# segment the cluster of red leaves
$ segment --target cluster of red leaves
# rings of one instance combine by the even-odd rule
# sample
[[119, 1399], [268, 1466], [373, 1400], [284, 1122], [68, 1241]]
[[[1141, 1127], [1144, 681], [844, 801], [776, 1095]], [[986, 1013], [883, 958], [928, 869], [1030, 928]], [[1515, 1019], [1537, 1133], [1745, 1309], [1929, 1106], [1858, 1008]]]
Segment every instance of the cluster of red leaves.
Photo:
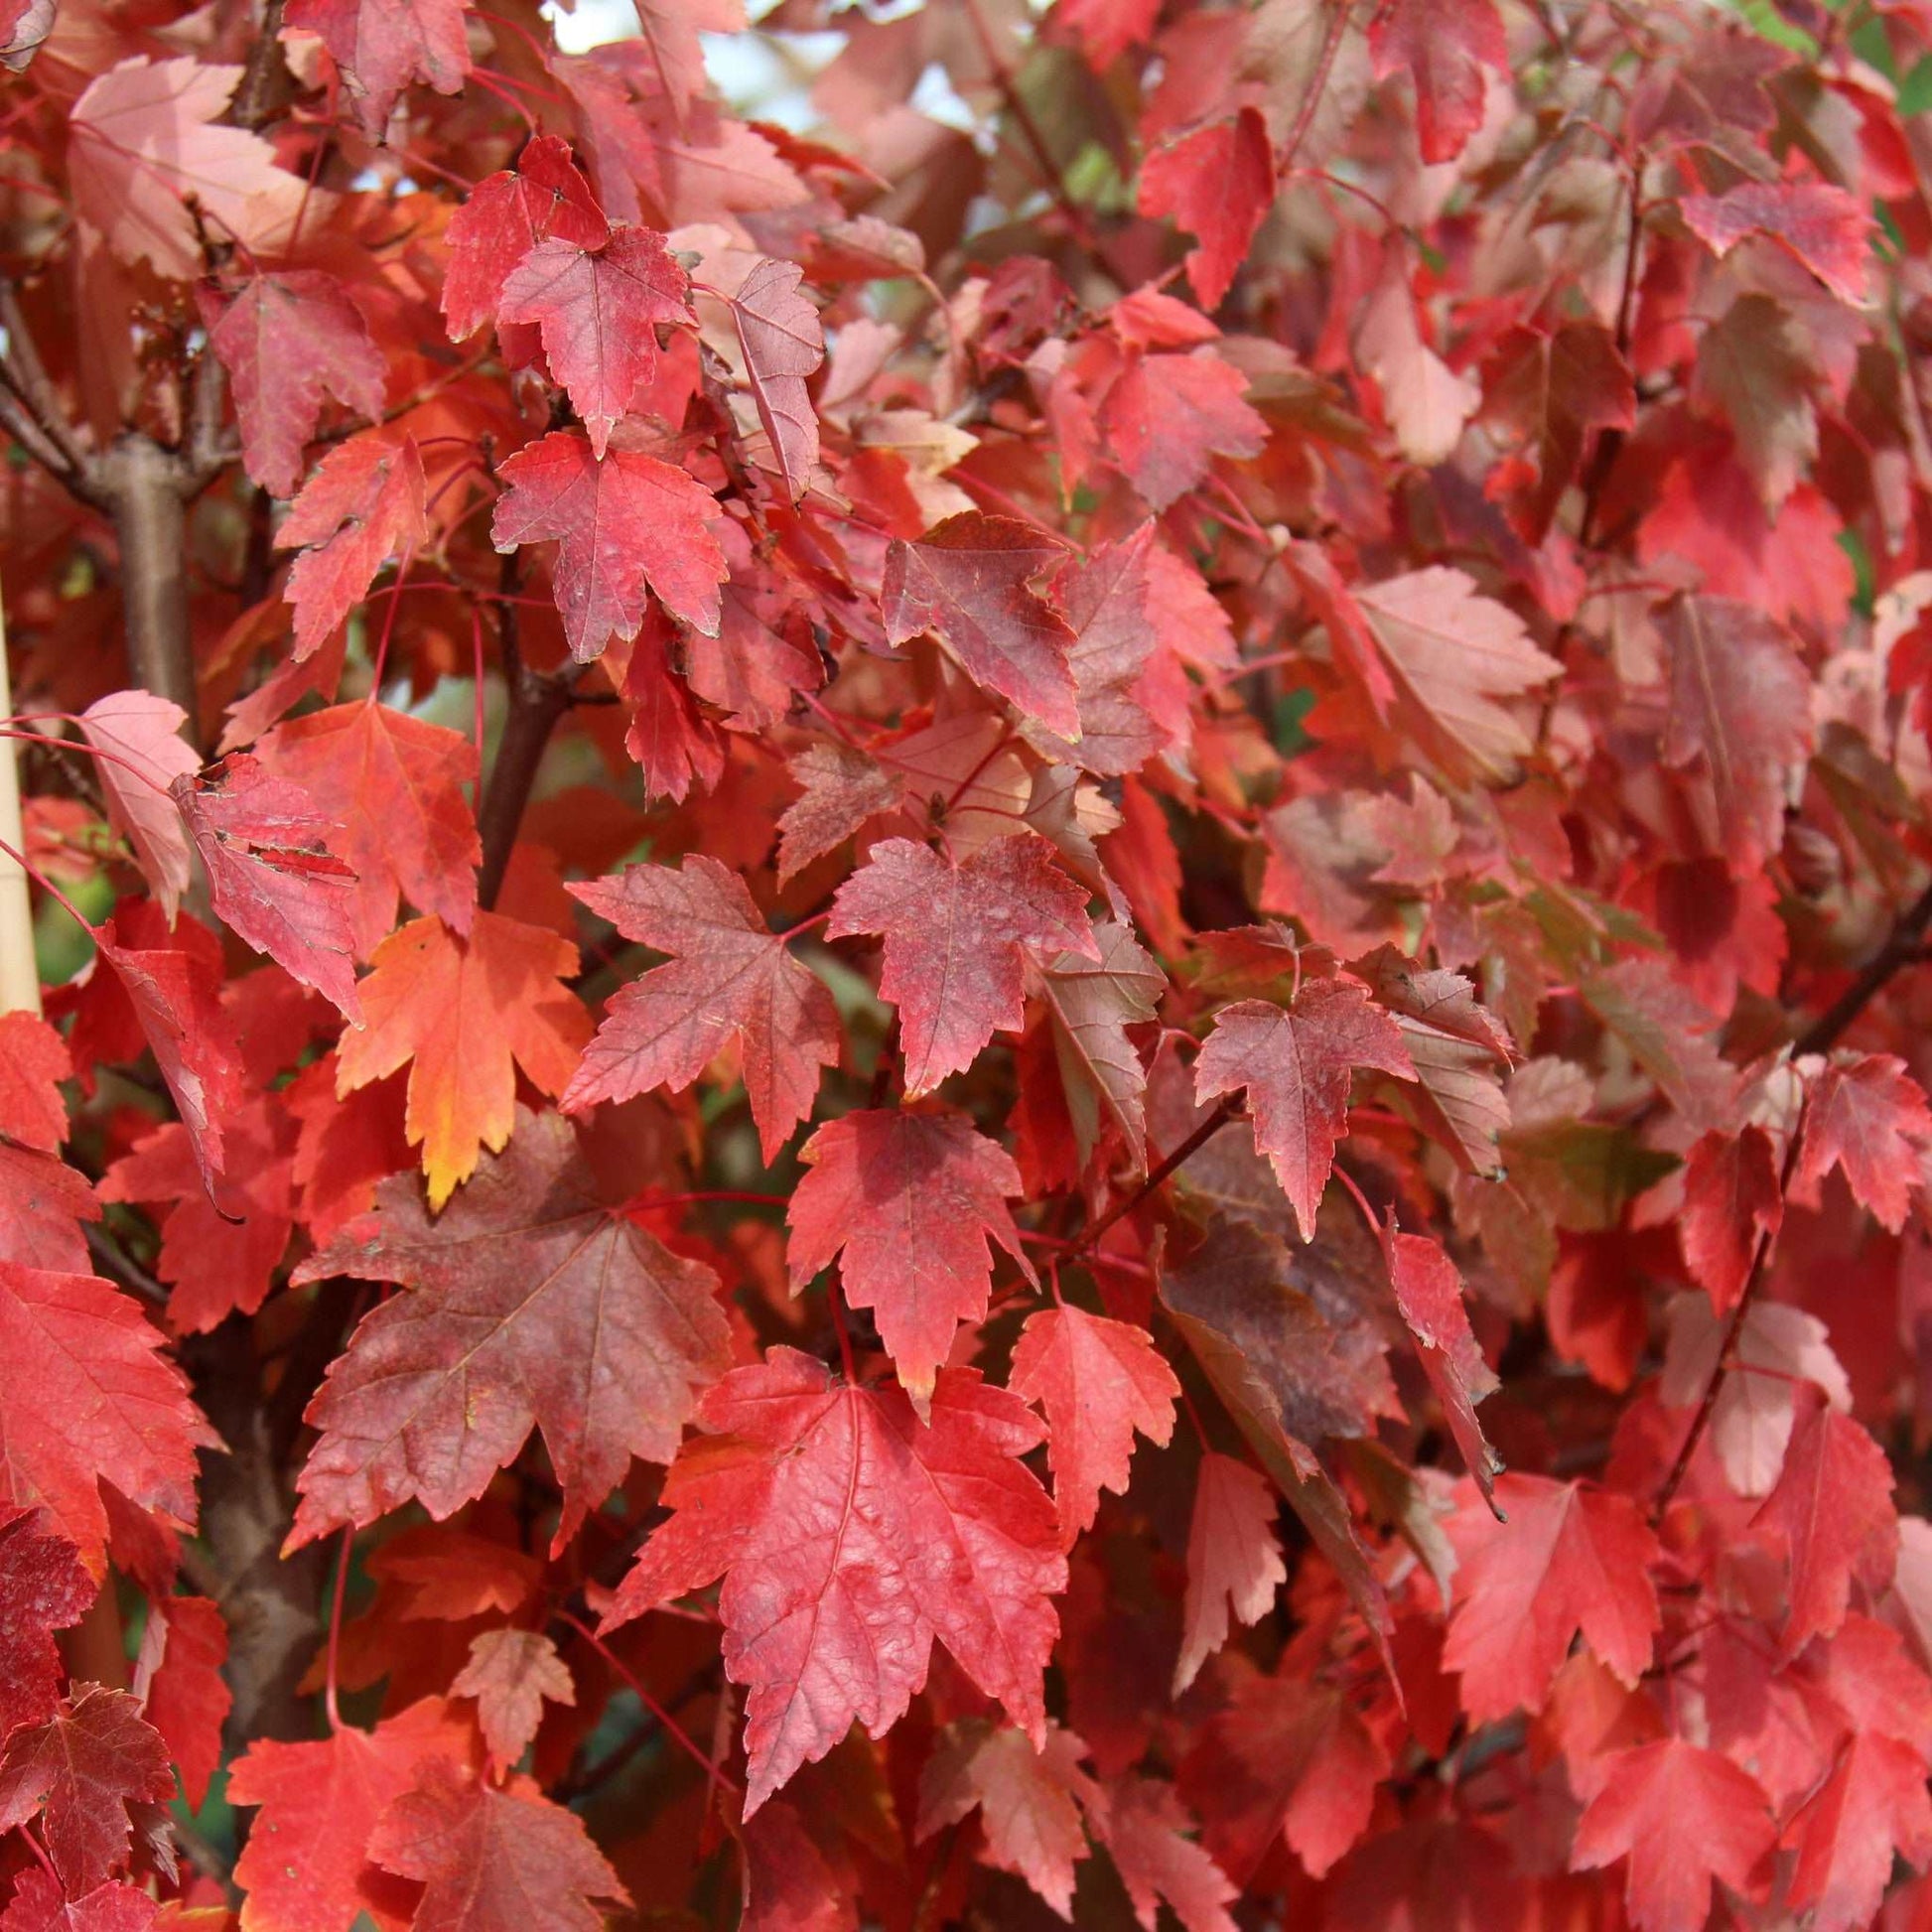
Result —
[[[1027, 1924], [1700, 1930], [1932, 1925], [1932, 1522], [1931, 1071], [1932, 646], [1932, 10], [1917, 0], [1719, 9], [1581, 0], [946, 0], [874, 14], [788, 0], [748, 29], [738, 0], [639, 0], [636, 36], [566, 54], [530, 0], [277, 0], [265, 9], [0, 0], [17, 93], [0, 123], [0, 541], [47, 1003], [0, 1028], [0, 1932], [593, 1932], [609, 1915], [774, 1932]], [[782, 52], [805, 76], [782, 125], [739, 119], [709, 88], [702, 33]]]

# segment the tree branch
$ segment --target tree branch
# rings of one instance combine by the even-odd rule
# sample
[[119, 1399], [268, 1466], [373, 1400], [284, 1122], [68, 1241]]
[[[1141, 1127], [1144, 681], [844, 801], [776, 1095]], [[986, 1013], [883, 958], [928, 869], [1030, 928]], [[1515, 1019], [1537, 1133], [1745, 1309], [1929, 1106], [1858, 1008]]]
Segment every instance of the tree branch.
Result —
[[130, 431], [122, 436], [101, 464], [102, 483], [118, 537], [129, 669], [134, 683], [181, 706], [189, 718], [185, 733], [199, 743], [196, 682], [189, 615], [186, 506], [182, 461], [142, 432]]
[[1110, 1229], [1149, 1196], [1229, 1122], [1237, 1116], [1237, 1102], [1231, 1096], [1225, 1099], [1174, 1149], [1152, 1170], [1133, 1192], [1124, 1198], [1092, 1225], [1080, 1242], [1065, 1258], [1069, 1262], [1092, 1250]]
[[240, 454], [235, 440], [225, 427], [226, 376], [224, 367], [210, 345], [205, 345], [198, 357], [190, 396], [188, 430], [182, 451], [180, 488], [187, 501], [200, 493]]
[[188, 716], [187, 735], [198, 740], [196, 683], [188, 606], [187, 502], [214, 478], [232, 455], [222, 428], [226, 381], [217, 357], [205, 348], [195, 372], [187, 442], [182, 452], [171, 451], [140, 431], [127, 430], [106, 453], [90, 453], [69, 420], [36, 344], [12, 283], [0, 278], [0, 323], [8, 339], [0, 362], [0, 425], [78, 499], [112, 518], [118, 538], [130, 681], [179, 704]]
[[517, 551], [504, 555], [499, 572], [499, 598], [495, 606], [499, 649], [509, 708], [478, 816], [483, 852], [479, 878], [479, 903], [485, 909], [491, 909], [499, 893], [524, 812], [552, 733], [573, 702], [571, 676], [534, 674], [523, 662], [520, 649], [520, 619], [514, 599], [521, 583]]
[[[1775, 1243], [1775, 1229], [1760, 1229], [1746, 1279], [1723, 1335], [1718, 1357], [1689, 1431], [1651, 1508], [1651, 1523], [1659, 1522], [1685, 1476], [1697, 1449], [1711, 1423], [1718, 1397], [1734, 1361], [1734, 1351], [1753, 1299], [1767, 1271]], [[1789, 1188], [1804, 1125], [1804, 1108], [1801, 1104], [1792, 1128], [1779, 1178], [1780, 1200]]]
[[5, 377], [4, 365], [0, 365], [0, 425], [37, 462], [74, 494], [86, 500], [80, 479], [65, 456], [47, 437]]
[[1932, 925], [1932, 885], [1928, 885], [1917, 899], [1897, 915], [1889, 934], [1847, 989], [1796, 1040], [1794, 1050], [1800, 1055], [1827, 1052], [1897, 972], [1918, 958], [1928, 927]]
[[1276, 164], [1277, 180], [1286, 177], [1292, 170], [1316, 114], [1344, 37], [1352, 9], [1351, 0], [1333, 0], [1333, 7], [1316, 64], [1299, 107], [1297, 118]]
[[298, 1690], [321, 1636], [320, 1604], [324, 1552], [314, 1545], [285, 1559], [280, 1552], [294, 1515], [261, 1398], [261, 1368], [250, 1324], [238, 1315], [184, 1344], [179, 1353], [192, 1373], [197, 1400], [222, 1439], [228, 1453], [207, 1455], [202, 1464], [202, 1538], [221, 1587], [217, 1598], [231, 1631], [226, 1676], [234, 1699], [226, 1735], [236, 1746], [259, 1737], [299, 1739], [311, 1734], [313, 1706]]
[[294, 97], [295, 85], [281, 42], [284, 9], [283, 0], [266, 0], [244, 71], [223, 118], [227, 124], [254, 132], [283, 115]]
[[0, 278], [0, 326], [6, 331], [7, 345], [4, 357], [0, 357], [0, 373], [47, 442], [60, 453], [69, 479], [83, 482], [88, 478], [92, 461], [67, 416], [62, 400], [41, 356], [12, 282]]

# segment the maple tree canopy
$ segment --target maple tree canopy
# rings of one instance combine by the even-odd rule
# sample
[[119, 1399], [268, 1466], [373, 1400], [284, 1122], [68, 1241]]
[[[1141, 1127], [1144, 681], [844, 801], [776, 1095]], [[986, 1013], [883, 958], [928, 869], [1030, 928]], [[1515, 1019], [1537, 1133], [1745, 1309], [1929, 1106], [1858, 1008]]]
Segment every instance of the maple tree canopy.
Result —
[[0, 0], [0, 1932], [1928, 1932], [1932, 1908], [1932, 0]]

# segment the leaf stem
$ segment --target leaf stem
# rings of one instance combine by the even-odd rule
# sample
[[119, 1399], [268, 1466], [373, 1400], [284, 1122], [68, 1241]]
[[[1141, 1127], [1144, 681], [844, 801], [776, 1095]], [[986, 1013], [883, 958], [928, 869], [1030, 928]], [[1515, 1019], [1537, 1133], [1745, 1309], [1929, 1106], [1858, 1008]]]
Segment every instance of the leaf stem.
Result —
[[325, 1709], [332, 1733], [342, 1728], [338, 1693], [340, 1640], [347, 1577], [355, 1528], [351, 1523], [344, 1529], [333, 1594], [327, 1644]]
[[128, 759], [99, 747], [84, 739], [75, 740], [6, 726], [0, 728], [0, 740], [32, 744], [59, 750], [80, 753], [121, 766], [162, 796], [170, 796], [168, 789], [157, 780], [151, 771], [145, 770]]
[[97, 929], [57, 885], [29, 864], [21, 852], [5, 840], [0, 840], [0, 855], [12, 860], [28, 878], [45, 892], [78, 923], [91, 934]]
[[594, 1647], [612, 1670], [633, 1693], [655, 1721], [703, 1769], [714, 1790], [722, 1787], [743, 1798], [742, 1787], [698, 1746], [665, 1706], [661, 1704], [596, 1631], [567, 1608], [559, 1606], [554, 1615]]
[[829, 1287], [829, 1303], [839, 1343], [844, 1373], [847, 1383], [855, 1388], [859, 1385], [842, 1293], [838, 1285], [834, 1284]]

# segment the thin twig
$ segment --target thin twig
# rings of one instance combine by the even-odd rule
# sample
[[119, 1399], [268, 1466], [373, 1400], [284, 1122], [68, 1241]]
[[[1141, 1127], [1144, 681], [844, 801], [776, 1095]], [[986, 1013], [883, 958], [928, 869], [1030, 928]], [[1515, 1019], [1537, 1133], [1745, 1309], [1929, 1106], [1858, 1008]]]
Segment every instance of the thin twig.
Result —
[[7, 346], [0, 370], [47, 439], [59, 450], [75, 476], [82, 476], [88, 469], [91, 460], [67, 416], [62, 400], [39, 352], [13, 284], [0, 278], [0, 325], [6, 331]]
[[1299, 108], [1298, 116], [1277, 162], [1277, 180], [1288, 175], [1311, 128], [1339, 51], [1351, 10], [1351, 0], [1334, 0], [1328, 29], [1315, 67]]
[[575, 1631], [596, 1649], [616, 1675], [632, 1691], [668, 1736], [678, 1743], [705, 1772], [713, 1787], [721, 1785], [742, 1797], [742, 1788], [700, 1748], [665, 1706], [659, 1702], [595, 1629], [566, 1607], [561, 1607], [553, 1613], [557, 1619]]
[[1915, 901], [1897, 916], [1884, 941], [1839, 998], [1797, 1039], [1794, 1050], [1800, 1055], [1824, 1053], [1830, 1049], [1896, 973], [1919, 959], [1928, 926], [1932, 926], [1932, 885], [1928, 885]]
[[1068, 1264], [1094, 1248], [1110, 1229], [1138, 1206], [1215, 1135], [1223, 1126], [1236, 1117], [1239, 1108], [1231, 1095], [1226, 1098], [1172, 1152], [1155, 1167], [1132, 1193], [1126, 1196], [1089, 1228], [1079, 1243], [1066, 1258]]
[[[1748, 1274], [1725, 1330], [1716, 1362], [1689, 1431], [1651, 1508], [1652, 1523], [1659, 1522], [1682, 1482], [1693, 1457], [1711, 1422], [1719, 1396], [1732, 1366], [1735, 1348], [1754, 1297], [1766, 1274], [1775, 1243], [1776, 1228], [1760, 1227]], [[1805, 1122], [1802, 1104], [1792, 1126], [1779, 1179], [1780, 1198], [1790, 1185]]]
[[199, 1873], [220, 1887], [231, 1910], [238, 1910], [244, 1896], [233, 1878], [233, 1861], [225, 1855], [200, 1829], [177, 1814], [171, 1814], [168, 1822], [175, 1838], [188, 1854]]
[[113, 1236], [96, 1223], [82, 1229], [89, 1252], [105, 1273], [155, 1306], [166, 1308], [170, 1299], [169, 1292], [161, 1283], [127, 1256]]

